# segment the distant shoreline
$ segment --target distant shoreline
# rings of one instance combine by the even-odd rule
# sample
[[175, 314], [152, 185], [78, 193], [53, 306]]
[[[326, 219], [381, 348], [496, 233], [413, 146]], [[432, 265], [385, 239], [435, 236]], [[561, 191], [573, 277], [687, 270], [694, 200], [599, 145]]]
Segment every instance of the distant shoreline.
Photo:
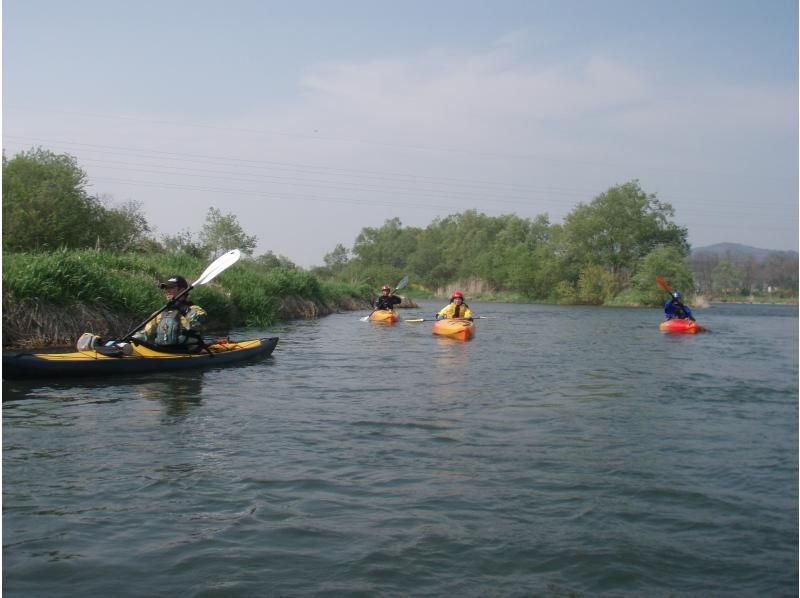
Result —
[[709, 301], [709, 305], [721, 305], [725, 304], [738, 305], [793, 305], [797, 306], [800, 305], [797, 299], [792, 300], [788, 299], [783, 301], [749, 301], [721, 300]]

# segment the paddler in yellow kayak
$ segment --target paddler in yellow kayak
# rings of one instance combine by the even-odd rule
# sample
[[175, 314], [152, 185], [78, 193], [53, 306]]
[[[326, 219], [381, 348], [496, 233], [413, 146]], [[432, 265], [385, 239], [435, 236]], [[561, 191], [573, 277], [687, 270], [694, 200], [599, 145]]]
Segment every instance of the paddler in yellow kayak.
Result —
[[389, 284], [383, 285], [381, 295], [375, 300], [374, 305], [375, 310], [392, 310], [394, 305], [398, 305], [402, 302], [402, 298], [391, 293], [391, 289]]
[[[205, 310], [187, 300], [186, 293], [180, 293], [189, 287], [185, 278], [179, 275], [172, 275], [159, 285], [163, 291], [168, 307], [156, 317], [148, 322], [144, 328], [133, 335], [132, 339], [142, 341], [160, 347], [175, 347], [190, 348], [204, 345], [201, 334], [208, 317]], [[175, 300], [176, 295], [180, 296]]]
[[437, 312], [436, 319], [465, 318], [472, 319], [473, 317], [471, 310], [465, 302], [464, 304], [464, 297], [461, 291], [455, 291], [450, 299], [450, 303]]

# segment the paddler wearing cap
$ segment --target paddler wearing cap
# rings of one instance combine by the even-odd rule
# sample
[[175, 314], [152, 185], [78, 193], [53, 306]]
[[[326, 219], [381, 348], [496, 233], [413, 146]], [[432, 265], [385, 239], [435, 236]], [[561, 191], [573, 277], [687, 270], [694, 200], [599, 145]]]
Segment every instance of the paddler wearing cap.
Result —
[[464, 301], [464, 297], [461, 291], [454, 291], [450, 299], [450, 304], [449, 304], [437, 312], [436, 319], [463, 318], [473, 319], [472, 311]]
[[189, 286], [185, 278], [176, 274], [170, 276], [164, 281], [159, 284], [168, 303], [167, 308], [156, 317], [148, 322], [146, 326], [131, 338], [141, 341], [160, 347], [191, 348], [203, 347], [202, 330], [208, 318], [205, 310], [187, 300], [187, 293], [184, 292]]

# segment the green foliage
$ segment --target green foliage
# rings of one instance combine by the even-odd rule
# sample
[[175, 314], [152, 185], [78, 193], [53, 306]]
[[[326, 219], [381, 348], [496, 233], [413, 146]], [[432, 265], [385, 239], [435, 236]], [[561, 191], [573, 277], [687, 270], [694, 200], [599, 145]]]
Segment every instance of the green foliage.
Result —
[[283, 268], [291, 270], [299, 270], [299, 267], [286, 257], [282, 255], [276, 255], [271, 250], [254, 259], [254, 262], [266, 270], [277, 268]]
[[562, 249], [568, 261], [582, 265], [596, 264], [609, 271], [626, 277], [634, 273], [637, 262], [655, 248], [661, 246], [671, 246], [688, 255], [687, 230], [671, 222], [674, 212], [670, 204], [660, 202], [654, 194], [644, 194], [636, 180], [610, 189], [597, 197], [588, 205], [581, 204], [565, 217], [563, 229], [563, 242]]
[[118, 208], [108, 207], [86, 191], [87, 177], [74, 158], [66, 154], [58, 154], [39, 148], [18, 154], [9, 160], [3, 159], [3, 250], [8, 251], [31, 251], [66, 248], [75, 249], [97, 247], [115, 250], [126, 250], [140, 247], [147, 239], [149, 227], [141, 211], [141, 206], [133, 201]]
[[146, 248], [149, 241], [150, 227], [143, 213], [141, 202], [129, 201], [118, 207], [107, 208], [101, 212], [102, 216], [101, 228], [104, 241], [101, 246], [106, 249], [124, 252]]
[[[139, 255], [90, 250], [72, 251], [65, 250], [56, 252], [5, 252], [3, 263], [4, 302], [20, 302], [31, 299], [62, 306], [95, 305], [136, 318], [148, 315], [163, 305], [164, 297], [157, 285], [171, 274], [181, 274], [191, 283], [209, 266], [207, 261], [183, 253]], [[317, 301], [336, 302], [339, 298], [368, 296], [370, 289], [365, 285], [354, 286], [343, 283], [327, 283], [323, 285], [310, 273], [282, 267], [266, 270], [254, 260], [241, 260], [223, 272], [208, 284], [198, 286], [191, 291], [191, 300], [204, 308], [215, 322], [263, 327], [274, 323], [282, 298], [294, 296]]]
[[239, 248], [244, 255], [252, 255], [257, 243], [257, 237], [245, 234], [235, 215], [231, 214], [223, 215], [219, 209], [213, 207], [208, 210], [206, 221], [200, 234], [200, 239], [204, 246], [208, 248], [213, 258], [215, 258], [232, 249]]
[[578, 303], [578, 294], [574, 284], [566, 280], [562, 280], [556, 284], [553, 293], [553, 298], [557, 303], [566, 304], [574, 304]]
[[6, 294], [13, 298], [34, 298], [58, 305], [73, 305], [77, 303], [101, 304], [110, 308], [128, 312], [142, 312], [148, 310], [161, 295], [153, 283], [154, 272], [144, 261], [135, 256], [120, 256], [104, 252], [86, 251], [62, 251], [50, 253], [5, 253], [3, 263], [3, 287]]
[[665, 291], [656, 284], [656, 277], [661, 276], [675, 289], [679, 289], [686, 293], [691, 293], [694, 287], [691, 273], [688, 267], [684, 254], [675, 247], [658, 247], [641, 259], [638, 266], [638, 270], [632, 281], [632, 287], [637, 293], [637, 301], [643, 305], [655, 306], [663, 304], [667, 297]]
[[615, 295], [619, 292], [620, 288], [617, 278], [613, 273], [607, 271], [600, 266], [596, 265], [587, 265], [580, 271], [577, 288], [577, 300], [582, 303], [587, 304], [601, 305], [613, 299]]
[[610, 304], [616, 296], [630, 288], [644, 257], [659, 248], [672, 248], [671, 259], [683, 263], [688, 252], [687, 231], [672, 222], [672, 206], [643, 191], [636, 180], [609, 189], [594, 199], [589, 205], [581, 204], [566, 217], [563, 225], [551, 224], [545, 214], [531, 220], [512, 215], [492, 217], [471, 210], [434, 220], [426, 229], [404, 228], [398, 218], [388, 219], [380, 228], [366, 228], [357, 236], [350, 260], [342, 245], [326, 256], [326, 267], [317, 270], [321, 275], [339, 280], [363, 281], [373, 286], [387, 283], [406, 274], [416, 283], [431, 289], [446, 287], [457, 281], [469, 280], [480, 281], [491, 295], [520, 297], [525, 299], [566, 303]]
[[329, 274], [334, 275], [342, 271], [347, 265], [350, 260], [349, 251], [341, 244], [337, 244], [333, 251], [324, 256], [324, 262]]
[[336, 304], [341, 304], [347, 299], [355, 299], [362, 300], [374, 293], [374, 289], [367, 284], [354, 285], [332, 281], [325, 281], [320, 284], [320, 292], [321, 298], [325, 303]]
[[195, 238], [191, 232], [185, 229], [174, 235], [165, 235], [162, 239], [162, 245], [167, 253], [183, 253], [197, 258], [206, 259], [210, 252], [209, 248]]
[[7, 161], [3, 160], [3, 247], [5, 251], [67, 247], [87, 247], [93, 245], [101, 207], [95, 198], [89, 196], [85, 189], [87, 181], [85, 173], [78, 167], [74, 158], [66, 155], [57, 155], [41, 149], [24, 152]]
[[319, 281], [309, 273], [283, 268], [277, 268], [266, 271], [249, 262], [239, 262], [223, 273], [225, 286], [229, 291], [236, 309], [243, 315], [245, 325], [263, 327], [275, 322], [280, 298], [294, 296], [318, 300], [323, 299]]

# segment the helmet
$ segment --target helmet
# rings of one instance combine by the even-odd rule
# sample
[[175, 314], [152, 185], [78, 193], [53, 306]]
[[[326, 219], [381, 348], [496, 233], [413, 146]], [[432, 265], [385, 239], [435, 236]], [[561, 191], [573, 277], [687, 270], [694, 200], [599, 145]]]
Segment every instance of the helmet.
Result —
[[188, 284], [185, 278], [177, 274], [173, 274], [168, 277], [165, 281], [159, 284], [159, 287], [163, 289], [166, 288], [188, 288]]
[[675, 291], [671, 293], [671, 295], [675, 300], [679, 300], [682, 298], [682, 294], [678, 291]]
[[390, 286], [385, 284], [382, 288], [382, 291], [391, 291], [391, 290]]
[[452, 296], [451, 299], [451, 301], [456, 298], [461, 298], [463, 301], [464, 297], [461, 291], [455, 291]]

